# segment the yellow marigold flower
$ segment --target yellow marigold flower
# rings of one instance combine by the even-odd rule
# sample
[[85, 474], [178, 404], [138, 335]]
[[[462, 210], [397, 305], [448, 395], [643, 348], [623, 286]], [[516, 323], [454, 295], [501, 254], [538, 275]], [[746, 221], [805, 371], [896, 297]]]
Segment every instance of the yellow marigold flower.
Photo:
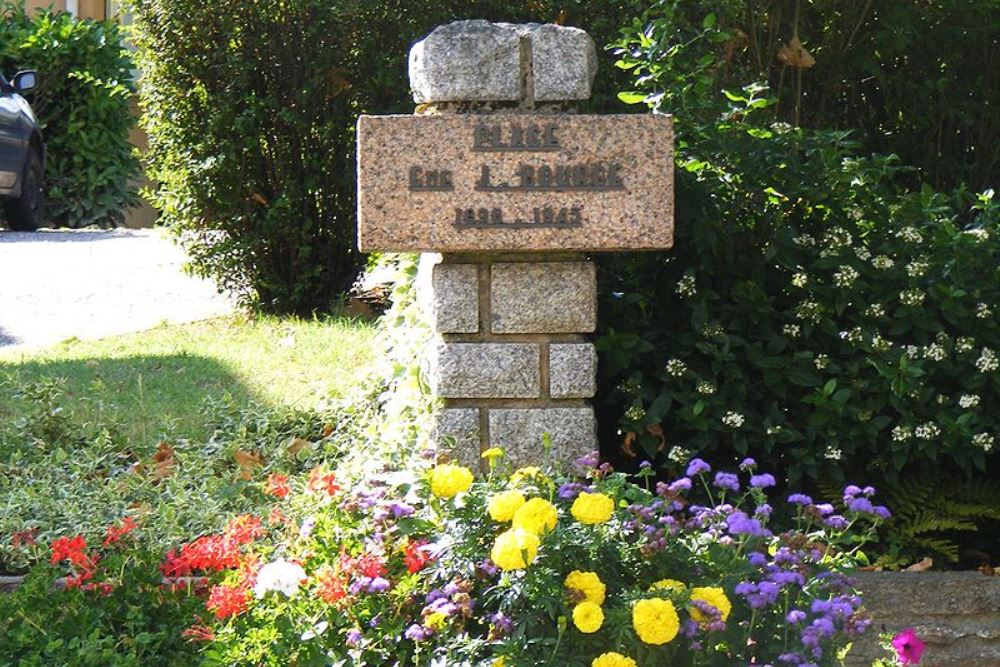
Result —
[[598, 524], [606, 522], [612, 517], [614, 510], [614, 501], [606, 494], [581, 492], [578, 496], [571, 507], [571, 514], [580, 522], [586, 524]]
[[494, 660], [491, 666], [492, 667], [506, 667], [505, 658], [502, 656]]
[[635, 604], [632, 611], [632, 618], [634, 629], [641, 640], [646, 644], [660, 645], [672, 641], [676, 636], [680, 627], [679, 618], [675, 608], [671, 601], [659, 598], [638, 600]]
[[557, 522], [557, 512], [555, 507], [545, 499], [539, 498], [532, 498], [517, 509], [512, 518], [512, 526], [529, 531], [538, 535], [542, 535], [554, 529]]
[[434, 495], [441, 498], [450, 498], [469, 489], [472, 484], [474, 477], [472, 471], [466, 467], [449, 464], [441, 464], [432, 469], [430, 473], [431, 490]]
[[516, 490], [509, 490], [496, 494], [490, 498], [488, 504], [488, 512], [492, 519], [498, 522], [506, 522], [512, 519], [516, 511], [522, 507], [526, 501], [523, 494]]
[[595, 572], [585, 572], [574, 570], [567, 575], [564, 581], [564, 586], [583, 595], [585, 601], [600, 605], [604, 603], [606, 592], [606, 586]]
[[491, 460], [504, 456], [504, 452], [501, 448], [497, 447], [492, 447], [482, 452], [481, 458]]
[[637, 667], [637, 663], [631, 658], [627, 657], [615, 652], [607, 652], [599, 656], [592, 661], [591, 667]]
[[600, 606], [591, 602], [585, 601], [575, 606], [572, 613], [573, 623], [580, 632], [587, 634], [593, 633], [600, 629], [604, 621], [604, 614]]
[[658, 590], [663, 590], [681, 592], [687, 588], [684, 583], [675, 579], [662, 579], [652, 584], [649, 590], [650, 592], [654, 592]]
[[444, 627], [447, 617], [446, 613], [440, 612], [433, 612], [426, 617], [425, 622], [425, 626], [439, 630]]
[[[727, 621], [732, 608], [731, 603], [721, 587], [697, 587], [692, 589], [691, 594], [691, 600], [700, 600], [709, 604], [716, 608], [720, 613], [722, 621]], [[711, 621], [709, 617], [696, 607], [692, 606], [690, 610], [691, 617], [700, 623]]]
[[531, 564], [535, 558], [540, 541], [536, 534], [519, 528], [513, 528], [498, 536], [491, 550], [491, 559], [499, 567], [504, 570], [513, 570], [522, 569]]
[[520, 468], [513, 473], [510, 478], [510, 482], [515, 485], [516, 485], [525, 480], [540, 479], [546, 478], [539, 468], [534, 466]]

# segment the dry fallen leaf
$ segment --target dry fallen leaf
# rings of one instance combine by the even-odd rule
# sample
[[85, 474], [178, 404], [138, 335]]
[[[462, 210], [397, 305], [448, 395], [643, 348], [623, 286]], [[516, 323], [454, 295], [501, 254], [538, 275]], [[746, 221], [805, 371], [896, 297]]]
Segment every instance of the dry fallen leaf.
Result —
[[304, 439], [295, 437], [289, 440], [287, 446], [287, 452], [291, 455], [296, 455], [303, 450], [311, 447], [312, 443]]
[[172, 475], [176, 468], [178, 463], [174, 449], [168, 442], [161, 442], [157, 450], [152, 459], [154, 466], [153, 476], [160, 481]]
[[655, 437], [659, 438], [660, 442], [657, 448], [657, 452], [662, 452], [666, 446], [666, 442], [662, 427], [660, 424], [654, 424], [646, 427], [646, 432]]
[[815, 58], [803, 47], [797, 35], [791, 39], [787, 44], [782, 46], [777, 55], [778, 59], [784, 64], [796, 68], [807, 69], [813, 67], [816, 62]]
[[233, 456], [240, 468], [240, 478], [247, 481], [252, 480], [254, 468], [262, 467], [264, 463], [264, 459], [261, 454], [254, 452], [250, 452], [243, 450], [237, 450]]
[[933, 565], [933, 560], [931, 557], [927, 557], [922, 560], [904, 569], [904, 571], [909, 572], [921, 572], [929, 570]]
[[323, 438], [327, 438], [333, 433], [334, 429], [332, 424], [324, 424], [321, 434]]
[[636, 433], [629, 431], [626, 435], [622, 445], [622, 449], [625, 454], [631, 458], [635, 458], [636, 454], [633, 447], [636, 437]]
[[994, 568], [989, 564], [987, 563], [980, 566], [977, 570], [982, 574], [988, 576], [995, 576], [996, 572], [995, 568]]

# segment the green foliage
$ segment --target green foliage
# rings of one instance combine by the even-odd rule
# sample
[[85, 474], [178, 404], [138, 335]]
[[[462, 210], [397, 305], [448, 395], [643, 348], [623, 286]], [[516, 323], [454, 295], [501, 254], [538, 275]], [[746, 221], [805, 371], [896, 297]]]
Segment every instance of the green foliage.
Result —
[[[611, 39], [621, 15], [635, 4], [631, 0], [612, 4], [589, 0], [562, 3], [547, 0], [522, 2], [433, 0], [381, 2], [302, 0], [281, 3], [231, 0], [206, 4], [192, 0], [131, 0], [137, 58], [142, 74], [143, 124], [150, 136], [149, 174], [158, 184], [150, 196], [190, 254], [194, 270], [264, 310], [306, 312], [328, 307], [335, 295], [349, 285], [364, 262], [355, 249], [355, 169], [354, 122], [359, 113], [411, 112], [413, 107], [405, 77], [408, 46], [439, 24], [463, 17], [550, 21], [559, 18], [592, 30], [601, 44]], [[608, 105], [620, 73], [607, 68], [597, 87], [595, 105]]]
[[138, 163], [132, 153], [128, 134], [135, 121], [130, 108], [133, 91], [131, 61], [122, 43], [121, 28], [117, 22], [77, 19], [64, 12], [39, 11], [33, 16], [26, 15], [22, 3], [5, 3], [0, 10], [0, 64], [8, 76], [20, 69], [36, 69], [39, 74], [39, 88], [26, 94], [38, 119], [46, 147], [45, 182], [45, 215], [48, 222], [56, 226], [79, 227], [90, 225], [115, 226], [123, 223], [125, 210], [138, 202], [132, 183], [138, 174]]
[[[635, 44], [670, 75], [654, 74], [659, 91], [671, 98], [678, 92], [737, 90], [751, 81], [765, 83], [776, 100], [759, 121], [782, 121], [805, 128], [855, 130], [865, 152], [899, 153], [904, 163], [920, 169], [907, 180], [914, 185], [922, 180], [944, 190], [964, 184], [975, 190], [996, 186], [1000, 171], [1000, 151], [995, 140], [1000, 130], [996, 109], [1000, 102], [1000, 6], [993, 0], [933, 0], [926, 2], [825, 2], [725, 0], [713, 3], [659, 2], [628, 30], [633, 35], [646, 32], [646, 44]], [[796, 36], [808, 55], [804, 57], [787, 48]], [[681, 110], [668, 99], [662, 108], [679, 114]]]
[[105, 594], [95, 590], [54, 590], [55, 581], [65, 573], [62, 568], [45, 565], [36, 568], [21, 587], [10, 593], [0, 595], [0, 631], [5, 639], [0, 644], [0, 660], [3, 664], [30, 667], [49, 665], [78, 665], [82, 667], [136, 667], [151, 665], [180, 667], [194, 663], [195, 649], [180, 633], [200, 605], [198, 599], [185, 593], [170, 593], [162, 588], [158, 566], [163, 554], [130, 545], [125, 549], [104, 549], [95, 580], [110, 584], [113, 590]]
[[[602, 294], [602, 401], [605, 414], [624, 415], [619, 429], [637, 439], [647, 455], [664, 457], [673, 445], [729, 461], [750, 453], [783, 469], [792, 485], [833, 474], [837, 479], [892, 480], [905, 473], [952, 471], [967, 476], [990, 470], [1000, 421], [988, 407], [1000, 400], [1000, 377], [995, 356], [1000, 347], [1000, 209], [991, 191], [975, 196], [960, 187], [948, 195], [925, 186], [912, 192], [899, 185], [906, 172], [895, 156], [867, 155], [849, 132], [804, 129], [771, 122], [775, 101], [759, 84], [718, 92], [726, 42], [734, 36], [721, 27], [726, 21], [693, 15], [676, 2], [660, 3], [641, 32], [630, 31], [620, 44], [620, 67], [631, 72], [654, 112], [674, 112], [677, 133], [676, 240], [673, 253], [611, 258], [604, 262]], [[669, 436], [665, 447], [657, 429]]]

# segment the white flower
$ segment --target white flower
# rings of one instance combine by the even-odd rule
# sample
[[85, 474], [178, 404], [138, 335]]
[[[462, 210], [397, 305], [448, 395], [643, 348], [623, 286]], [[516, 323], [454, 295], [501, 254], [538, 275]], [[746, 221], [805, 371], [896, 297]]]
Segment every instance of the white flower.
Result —
[[855, 253], [858, 258], [863, 261], [868, 261], [871, 257], [871, 253], [867, 248], [863, 246], [855, 247]]
[[985, 229], [979, 228], [981, 229], [975, 229], [965, 230], [964, 233], [972, 237], [977, 243], [981, 243], [989, 239], [989, 232]]
[[796, 324], [786, 324], [783, 328], [783, 333], [787, 336], [791, 338], [797, 338], [800, 334], [800, 326]]
[[254, 590], [255, 596], [259, 599], [263, 598], [268, 592], [274, 591], [279, 592], [288, 597], [293, 597], [298, 591], [301, 584], [307, 577], [305, 572], [300, 565], [280, 559], [262, 566], [258, 574]]
[[916, 427], [915, 434], [917, 438], [925, 440], [930, 440], [940, 435], [940, 428], [933, 422], [927, 422]]
[[912, 432], [910, 428], [903, 426], [895, 426], [892, 431], [892, 440], [898, 442], [904, 442], [908, 440], [912, 437]]
[[911, 226], [907, 226], [896, 232], [895, 236], [909, 243], [913, 243], [920, 244], [924, 239], [917, 229]]
[[837, 248], [851, 245], [852, 237], [848, 231], [840, 227], [833, 227], [825, 234], [823, 240], [825, 244], [833, 248]]
[[901, 291], [899, 295], [900, 300], [904, 305], [911, 306], [921, 305], [925, 297], [924, 291], [917, 289]]
[[977, 308], [976, 317], [980, 319], [987, 319], [993, 316], [993, 312], [986, 303], [978, 303]]
[[913, 345], [906, 345], [905, 350], [906, 356], [910, 359], [915, 359], [918, 355], [920, 350], [917, 346]]
[[782, 425], [773, 425], [767, 427], [766, 432], [767, 435], [776, 435], [782, 431]]
[[924, 261], [913, 261], [906, 266], [906, 271], [909, 277], [916, 278], [923, 276], [929, 268], [929, 264]]
[[814, 323], [819, 323], [822, 312], [822, 307], [817, 302], [811, 301], [803, 301], [795, 308], [795, 314], [798, 319]]
[[859, 276], [859, 272], [852, 267], [847, 265], [841, 265], [836, 273], [834, 273], [834, 283], [841, 288], [848, 288], [854, 283]]
[[932, 344], [924, 347], [922, 351], [924, 358], [936, 361], [942, 361], [947, 358], [947, 354], [943, 346], [937, 343]]
[[707, 395], [711, 395], [716, 391], [716, 387], [713, 383], [705, 381], [700, 381], [696, 387], [696, 392], [700, 394]]
[[680, 377], [686, 372], [686, 364], [678, 359], [672, 359], [667, 362], [665, 369], [666, 373], [673, 377]]
[[676, 292], [683, 297], [689, 297], [694, 296], [697, 292], [695, 284], [695, 279], [693, 275], [687, 274], [678, 281], [676, 288]]
[[816, 240], [811, 236], [807, 234], [804, 234], [793, 238], [793, 242], [798, 245], [805, 246], [813, 246], [816, 244]]
[[724, 334], [724, 330], [722, 326], [718, 324], [708, 324], [703, 327], [700, 333], [704, 338], [713, 338], [721, 336]]
[[848, 331], [841, 331], [839, 335], [842, 339], [854, 344], [861, 342], [863, 338], [863, 332], [861, 327], [854, 327]]
[[668, 459], [676, 463], [684, 463], [690, 459], [692, 455], [692, 452], [678, 445], [672, 447], [668, 453]]
[[872, 304], [865, 309], [864, 314], [869, 317], [876, 318], [880, 318], [885, 316], [885, 311], [884, 307], [880, 304]]
[[972, 441], [973, 445], [981, 448], [984, 452], [988, 452], [992, 450], [995, 440], [993, 435], [986, 433], [981, 433], [973, 436]]
[[976, 394], [971, 394], [967, 395], [962, 395], [959, 399], [959, 406], [964, 409], [974, 408], [978, 406], [980, 402], [980, 396]]
[[745, 422], [744, 416], [738, 412], [734, 411], [729, 411], [722, 419], [723, 424], [731, 428], [740, 428]]
[[799, 272], [793, 275], [791, 282], [794, 287], [800, 288], [804, 288], [808, 282], [808, 278], [807, 274]]
[[975, 340], [971, 337], [960, 337], [956, 339], [955, 347], [956, 353], [966, 353], [972, 351], [975, 346]]
[[825, 369], [828, 366], [830, 359], [828, 355], [823, 353], [819, 353], [816, 357], [813, 362], [816, 369], [821, 370]]
[[825, 452], [825, 458], [832, 460], [840, 460], [842, 457], [842, 450], [831, 446], [828, 446]]
[[877, 333], [872, 338], [871, 343], [873, 350], [877, 352], [885, 352], [892, 348], [892, 343]]
[[890, 258], [884, 255], [880, 255], [875, 257], [872, 261], [873, 266], [877, 269], [882, 270], [886, 270], [892, 268], [894, 265], [894, 261]]
[[980, 356], [975, 363], [976, 368], [984, 374], [995, 371], [1000, 367], [1000, 360], [992, 349], [984, 346]]

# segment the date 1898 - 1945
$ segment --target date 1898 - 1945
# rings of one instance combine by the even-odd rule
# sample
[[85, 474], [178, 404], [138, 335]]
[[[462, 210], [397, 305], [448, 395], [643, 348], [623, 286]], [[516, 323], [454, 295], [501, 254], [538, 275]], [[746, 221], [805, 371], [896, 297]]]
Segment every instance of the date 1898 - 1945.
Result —
[[537, 228], [570, 228], [579, 227], [583, 225], [582, 208], [578, 207], [565, 207], [557, 208], [547, 206], [531, 208], [531, 214], [528, 219], [518, 218], [509, 221], [505, 220], [502, 208], [455, 208], [454, 226], [458, 228], [501, 228], [514, 229]]

